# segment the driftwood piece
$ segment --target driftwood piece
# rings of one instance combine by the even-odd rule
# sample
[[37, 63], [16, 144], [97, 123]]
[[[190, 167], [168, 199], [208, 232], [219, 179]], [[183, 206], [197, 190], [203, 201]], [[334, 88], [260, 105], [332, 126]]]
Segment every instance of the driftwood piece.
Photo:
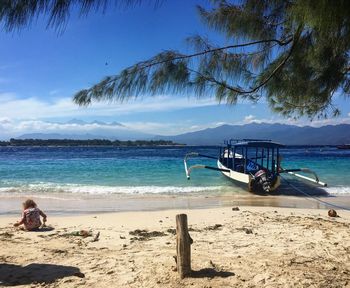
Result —
[[188, 232], [187, 214], [177, 214], [176, 217], [176, 232], [177, 236], [176, 240], [177, 252], [177, 270], [179, 274], [181, 279], [185, 278], [191, 274], [191, 248], [192, 240]]

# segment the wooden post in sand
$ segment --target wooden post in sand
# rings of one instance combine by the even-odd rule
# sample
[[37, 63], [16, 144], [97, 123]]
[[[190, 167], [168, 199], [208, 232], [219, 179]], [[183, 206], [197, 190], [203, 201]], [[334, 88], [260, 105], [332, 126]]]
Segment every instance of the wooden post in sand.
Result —
[[177, 248], [177, 270], [179, 274], [181, 279], [185, 278], [185, 277], [190, 275], [191, 271], [191, 248], [192, 240], [188, 232], [187, 214], [177, 214], [176, 217]]

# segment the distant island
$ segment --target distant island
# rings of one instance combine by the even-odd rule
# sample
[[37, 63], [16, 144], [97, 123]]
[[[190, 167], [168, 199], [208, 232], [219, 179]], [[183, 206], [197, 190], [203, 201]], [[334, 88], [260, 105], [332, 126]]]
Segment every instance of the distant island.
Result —
[[145, 140], [125, 141], [116, 140], [98, 139], [84, 140], [62, 139], [14, 139], [12, 138], [8, 141], [0, 141], [0, 146], [105, 146], [128, 147], [145, 147], [168, 146], [184, 146], [184, 144], [179, 144], [174, 142], [170, 140], [151, 140], [147, 141]]

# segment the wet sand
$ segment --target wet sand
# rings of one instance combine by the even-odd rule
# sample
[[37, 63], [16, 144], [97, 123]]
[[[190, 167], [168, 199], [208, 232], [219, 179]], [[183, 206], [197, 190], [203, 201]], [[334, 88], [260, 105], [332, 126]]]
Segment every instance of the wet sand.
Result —
[[[66, 194], [50, 195], [46, 196], [42, 195], [27, 195], [25, 198], [23, 195], [1, 196], [0, 201], [0, 215], [19, 215], [22, 202], [28, 198], [32, 198], [48, 213], [52, 215], [75, 215], [95, 213], [117, 212], [138, 211], [150, 211], [174, 209], [199, 209], [220, 207], [241, 206], [259, 206], [274, 207], [297, 208], [311, 208], [313, 209], [334, 208], [312, 198], [297, 196], [287, 196], [283, 195], [269, 196], [261, 196], [246, 192], [238, 194], [210, 195], [182, 194], [170, 195], [157, 195], [151, 194], [143, 195], [125, 196], [109, 195], [97, 197]], [[350, 196], [326, 197], [322, 196], [317, 198], [322, 201], [328, 202], [335, 205], [350, 207]]]
[[[350, 287], [350, 213], [338, 209], [339, 217], [335, 218], [328, 217], [326, 209], [302, 209], [259, 207], [239, 207], [239, 211], [232, 210], [232, 205], [226, 207], [206, 209], [180, 209], [146, 212], [129, 212], [94, 214], [75, 216], [49, 216], [47, 223], [56, 229], [52, 231], [42, 232], [29, 232], [19, 231], [11, 226], [18, 219], [13, 216], [0, 217], [0, 285], [24, 287], [196, 287]], [[176, 271], [174, 258], [176, 241], [174, 233], [175, 217], [179, 213], [186, 213], [194, 242], [192, 246], [192, 277], [180, 280]], [[87, 237], [75, 236], [75, 232], [83, 229], [92, 232], [92, 236]], [[97, 232], [101, 232], [98, 241], [92, 242]]]

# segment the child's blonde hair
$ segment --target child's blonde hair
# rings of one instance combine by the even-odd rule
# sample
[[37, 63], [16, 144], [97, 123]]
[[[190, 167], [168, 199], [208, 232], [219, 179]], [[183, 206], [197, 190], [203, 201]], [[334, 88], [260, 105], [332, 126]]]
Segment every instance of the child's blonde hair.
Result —
[[23, 201], [23, 205], [24, 209], [32, 208], [36, 208], [37, 206], [37, 204], [31, 199], [27, 199], [24, 203]]

